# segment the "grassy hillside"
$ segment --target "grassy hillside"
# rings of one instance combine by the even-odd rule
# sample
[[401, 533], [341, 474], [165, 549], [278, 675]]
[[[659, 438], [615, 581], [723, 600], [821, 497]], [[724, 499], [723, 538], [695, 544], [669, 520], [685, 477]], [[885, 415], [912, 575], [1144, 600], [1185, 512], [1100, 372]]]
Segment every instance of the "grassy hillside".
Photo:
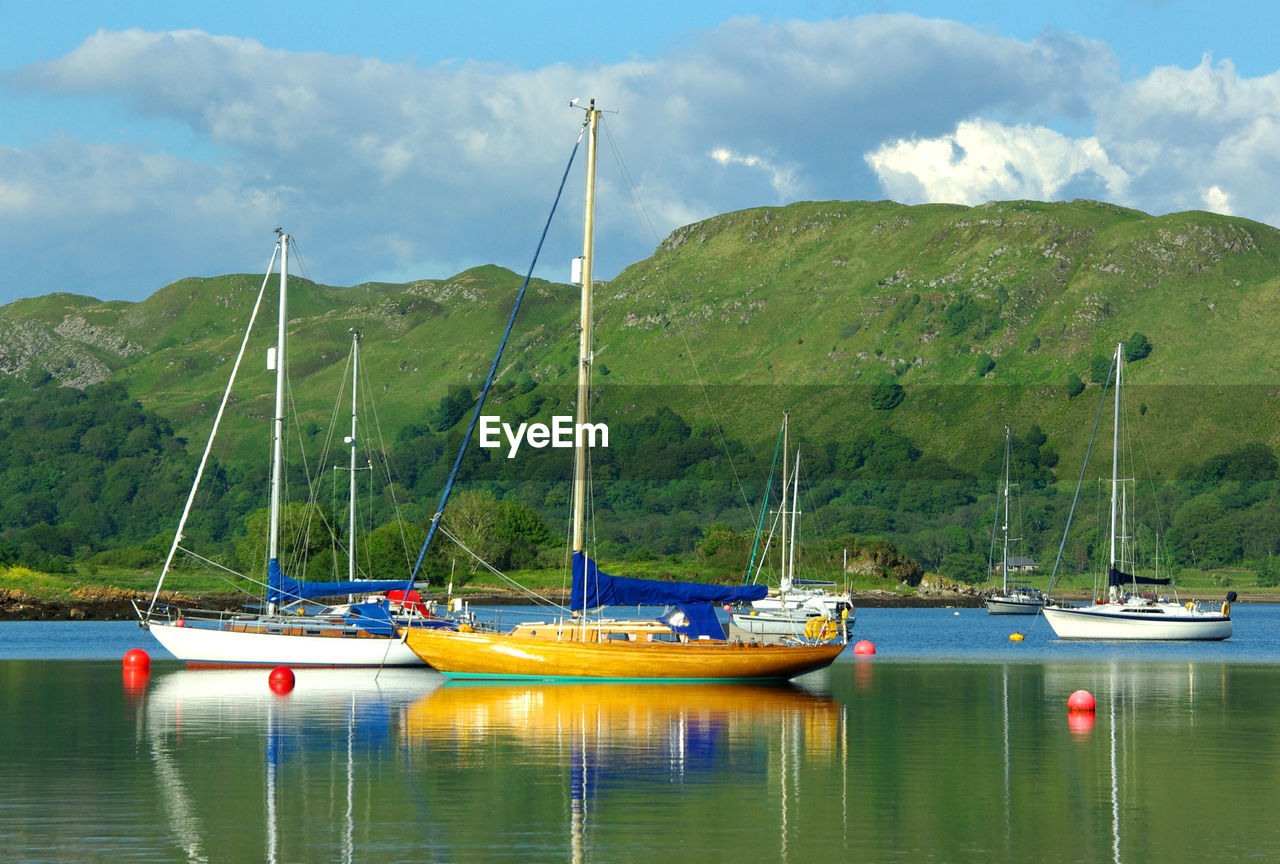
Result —
[[[1093, 398], [1066, 399], [1063, 383], [1069, 373], [1088, 381], [1090, 360], [1140, 331], [1155, 349], [1130, 369], [1134, 398], [1148, 404], [1144, 419], [1160, 462], [1192, 459], [1205, 447], [1256, 440], [1277, 444], [1271, 388], [1280, 375], [1280, 354], [1273, 350], [1265, 323], [1280, 310], [1280, 232], [1258, 223], [1199, 212], [1156, 217], [1092, 201], [1069, 203], [1003, 202], [973, 208], [854, 202], [819, 202], [727, 214], [675, 231], [650, 259], [634, 264], [601, 292], [598, 356], [614, 373], [608, 383], [652, 385], [689, 378], [688, 357], [695, 357], [704, 380], [742, 390], [723, 414], [741, 434], [788, 405], [817, 437], [872, 423], [888, 423], [949, 458], [970, 456], [1006, 423], [1021, 428], [1038, 421], [1063, 454], [1081, 448], [1097, 404]], [[888, 416], [872, 417], [866, 393], [884, 380], [902, 385], [906, 401]], [[984, 376], [976, 370], [984, 354], [994, 363]]]
[[[1015, 201], [972, 207], [864, 202], [811, 202], [725, 214], [674, 231], [653, 254], [597, 288], [596, 419], [623, 425], [668, 406], [693, 426], [692, 442], [737, 441], [744, 449], [732, 469], [691, 448], [668, 460], [685, 473], [682, 500], [717, 498], [711, 509], [652, 497], [649, 479], [620, 495], [632, 509], [658, 508], [685, 527], [731, 510], [725, 498], [759, 494], [784, 409], [809, 447], [827, 451], [813, 467], [843, 466], [840, 483], [875, 483], [844, 448], [908, 439], [929, 458], [981, 479], [1009, 424], [1020, 437], [1037, 425], [1060, 458], [1050, 476], [1062, 492], [1073, 488], [1099, 403], [1090, 364], [1139, 332], [1152, 352], [1129, 366], [1129, 393], [1148, 468], [1161, 481], [1246, 443], [1280, 447], [1280, 354], [1272, 348], [1268, 323], [1280, 313], [1280, 231], [1251, 221], [1199, 212], [1154, 216], [1098, 202], [1051, 203]], [[446, 279], [336, 287], [290, 278], [290, 382], [304, 429], [314, 438], [334, 412], [352, 327], [364, 333], [362, 355], [383, 433], [412, 454], [446, 394], [481, 384], [522, 279], [498, 267], [479, 267]], [[208, 430], [262, 278], [261, 274], [182, 279], [136, 304], [57, 294], [0, 307], [0, 371], [19, 378], [50, 376], [70, 386], [115, 380], [198, 450]], [[565, 411], [574, 374], [578, 290], [535, 280], [507, 351], [493, 410], [515, 420]], [[276, 278], [272, 276], [226, 425], [232, 445], [220, 459], [232, 466], [260, 460], [274, 386], [262, 360], [274, 337]], [[493, 457], [468, 473], [549, 513], [563, 502], [544, 488], [548, 464]], [[908, 513], [890, 520], [857, 504], [856, 489], [826, 490], [847, 503], [841, 517], [858, 530], [915, 537], [938, 520]], [[947, 515], [976, 534], [987, 504], [982, 500]], [[428, 512], [439, 485], [419, 482], [419, 512]], [[624, 482], [634, 465], [614, 458], [607, 468]], [[1074, 376], [1090, 386], [1072, 398], [1067, 383]], [[1061, 507], [1046, 505], [1045, 522], [1063, 518]], [[913, 482], [948, 473], [928, 465]], [[901, 388], [900, 400], [879, 398], [891, 384]], [[439, 444], [420, 468], [440, 465]], [[648, 459], [654, 445], [644, 445], [628, 459]], [[647, 528], [635, 518], [624, 534]]]

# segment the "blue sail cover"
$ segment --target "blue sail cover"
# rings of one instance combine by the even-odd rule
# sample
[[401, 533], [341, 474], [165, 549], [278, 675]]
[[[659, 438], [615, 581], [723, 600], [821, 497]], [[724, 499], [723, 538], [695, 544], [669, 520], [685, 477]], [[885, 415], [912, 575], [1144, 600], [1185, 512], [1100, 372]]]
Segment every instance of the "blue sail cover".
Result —
[[670, 615], [665, 615], [660, 619], [675, 632], [686, 636], [690, 639], [697, 639], [704, 636], [711, 639], [723, 640], [727, 637], [712, 602], [679, 603], [677, 609], [684, 615], [684, 622], [680, 623]]
[[358, 603], [350, 606], [347, 615], [344, 620], [348, 624], [366, 630], [375, 635], [394, 635], [395, 632], [392, 619], [385, 604], [377, 603]]
[[322, 582], [293, 580], [284, 574], [277, 559], [271, 559], [268, 568], [268, 603], [285, 604], [310, 598], [385, 591], [406, 588], [407, 580], [369, 580]]
[[703, 602], [716, 603], [730, 603], [747, 602], [763, 598], [768, 593], [765, 585], [727, 586], [689, 582], [675, 582], [612, 576], [598, 569], [595, 562], [580, 552], [574, 552], [572, 564], [572, 591], [570, 609], [574, 611], [613, 605], [677, 605]]

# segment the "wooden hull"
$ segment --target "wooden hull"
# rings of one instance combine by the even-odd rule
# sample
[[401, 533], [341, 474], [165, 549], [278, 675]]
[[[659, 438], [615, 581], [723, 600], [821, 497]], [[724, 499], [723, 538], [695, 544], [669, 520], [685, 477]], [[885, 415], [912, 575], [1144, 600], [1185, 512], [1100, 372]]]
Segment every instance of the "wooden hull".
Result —
[[406, 640], [409, 647], [428, 664], [450, 678], [524, 679], [699, 680], [785, 680], [828, 666], [837, 657], [845, 645], [784, 646], [715, 641], [673, 642], [606, 641], [586, 642], [483, 632], [410, 631]]

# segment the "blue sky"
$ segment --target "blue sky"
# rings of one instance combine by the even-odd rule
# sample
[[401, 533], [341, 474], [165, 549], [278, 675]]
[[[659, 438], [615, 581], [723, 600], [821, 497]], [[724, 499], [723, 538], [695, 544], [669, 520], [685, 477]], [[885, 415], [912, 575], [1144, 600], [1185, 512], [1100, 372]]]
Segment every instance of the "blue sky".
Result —
[[[444, 277], [485, 262], [526, 270], [580, 120], [567, 100], [592, 96], [613, 109], [601, 161], [597, 273], [606, 278], [647, 255], [670, 231], [689, 222], [744, 207], [817, 199], [892, 199], [906, 202], [1097, 198], [1156, 213], [1205, 208], [1280, 225], [1280, 59], [1269, 44], [1280, 23], [1278, 4], [1116, 0], [1105, 2], [662, 2], [628, 5], [569, 2], [369, 3], [364, 4], [84, 2], [52, 0], [43, 4], [0, 2], [0, 263], [0, 302], [59, 291], [135, 301], [184, 276], [261, 271], [279, 225], [297, 236], [309, 277], [334, 285]], [[580, 242], [580, 174], [576, 174], [537, 274], [562, 281]]]

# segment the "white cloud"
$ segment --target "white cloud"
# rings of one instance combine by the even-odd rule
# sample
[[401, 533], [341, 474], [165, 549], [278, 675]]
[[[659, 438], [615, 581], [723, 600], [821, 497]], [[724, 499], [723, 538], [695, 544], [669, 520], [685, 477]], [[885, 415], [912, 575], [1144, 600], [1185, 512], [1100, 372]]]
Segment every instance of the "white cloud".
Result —
[[1230, 196], [1217, 185], [1202, 191], [1202, 199], [1206, 210], [1225, 215], [1232, 215], [1233, 211]]
[[1099, 103], [1097, 135], [1113, 158], [1125, 167], [1133, 179], [1130, 196], [1137, 205], [1157, 213], [1203, 207], [1280, 225], [1280, 72], [1250, 79], [1241, 78], [1229, 61], [1214, 64], [1207, 56], [1191, 70], [1164, 66], [1129, 84], [1112, 89]]
[[740, 165], [753, 169], [757, 169], [769, 177], [770, 186], [778, 196], [787, 199], [793, 199], [800, 189], [796, 179], [796, 172], [793, 166], [784, 167], [775, 164], [767, 158], [762, 156], [736, 153], [728, 148], [719, 147], [710, 151], [708, 155], [714, 162], [722, 166]]
[[1113, 164], [1095, 138], [1073, 139], [1045, 127], [1007, 126], [990, 120], [961, 121], [954, 133], [930, 139], [898, 140], [884, 145], [865, 156], [884, 189], [894, 198], [908, 203], [939, 202], [970, 204], [1008, 198], [1056, 199], [1063, 188], [1086, 175], [1094, 175], [1104, 183], [1109, 198], [1123, 198], [1128, 179], [1124, 170]]
[[[521, 271], [527, 265], [582, 119], [567, 100], [594, 96], [609, 113], [601, 156], [597, 245], [603, 277], [647, 255], [667, 232], [690, 221], [743, 207], [786, 203], [800, 196], [977, 202], [993, 198], [1097, 197], [1155, 212], [1209, 206], [1277, 224], [1280, 217], [1280, 74], [1242, 80], [1228, 63], [1162, 69], [1125, 81], [1108, 46], [1062, 32], [1024, 41], [950, 22], [903, 15], [872, 15], [813, 23], [740, 18], [686, 38], [669, 55], [598, 66], [554, 65], [529, 71], [465, 62], [428, 65], [277, 50], [250, 39], [199, 32], [99, 31], [66, 56], [11, 72], [2, 82], [27, 100], [91, 99], [119, 111], [119, 128], [98, 136], [87, 128], [0, 152], [0, 252], [16, 283], [32, 291], [71, 290], [137, 298], [178, 276], [249, 268], [278, 224], [301, 239], [315, 278], [337, 284], [453, 275], [443, 270], [492, 261]], [[574, 174], [543, 254], [548, 278], [557, 278], [580, 242]], [[139, 118], [181, 132], [159, 143], [129, 125]], [[631, 208], [633, 183], [647, 219]], [[170, 259], [146, 269], [157, 247]]]

